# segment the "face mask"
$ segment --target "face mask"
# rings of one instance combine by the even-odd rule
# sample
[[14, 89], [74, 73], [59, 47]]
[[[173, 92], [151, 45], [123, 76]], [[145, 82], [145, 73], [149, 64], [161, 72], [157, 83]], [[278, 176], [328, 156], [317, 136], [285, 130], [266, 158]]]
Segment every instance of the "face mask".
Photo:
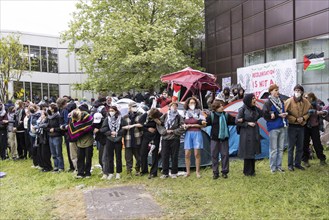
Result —
[[106, 102], [107, 106], [111, 106], [111, 102]]
[[35, 110], [34, 109], [30, 109], [30, 113], [33, 113], [31, 114], [35, 113]]
[[136, 109], [138, 108], [135, 107], [131, 108], [131, 110], [132, 112], [136, 112], [138, 110]]
[[301, 93], [297, 92], [296, 93], [295, 91], [294, 96], [297, 98], [301, 97]]
[[115, 115], [115, 112], [109, 112], [109, 113], [111, 117]]
[[19, 107], [19, 105], [17, 104], [15, 104], [15, 108], [18, 109]]
[[192, 111], [193, 110], [195, 109], [195, 106], [196, 105], [193, 104], [189, 105], [189, 107]]

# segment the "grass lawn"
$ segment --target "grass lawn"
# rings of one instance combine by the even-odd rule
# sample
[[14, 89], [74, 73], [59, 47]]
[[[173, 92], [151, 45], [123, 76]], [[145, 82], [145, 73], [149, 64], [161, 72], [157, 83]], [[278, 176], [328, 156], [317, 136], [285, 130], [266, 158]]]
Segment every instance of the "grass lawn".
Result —
[[[94, 168], [92, 179], [74, 179], [72, 173], [43, 173], [38, 170], [31, 168], [32, 160], [11, 161], [13, 160], [0, 161], [0, 171], [8, 173], [5, 178], [0, 179], [0, 219], [86, 219], [83, 192], [94, 188], [102, 188], [127, 185], [142, 184], [164, 210], [163, 219], [173, 218], [178, 219], [296, 219], [329, 219], [329, 166], [319, 166], [319, 160], [310, 160], [311, 167], [304, 171], [300, 171], [270, 174], [269, 160], [261, 160], [256, 162], [256, 177], [245, 177], [242, 173], [243, 162], [239, 160], [231, 160], [229, 178], [213, 180], [211, 168], [209, 167], [202, 169], [202, 178], [198, 180], [193, 172], [190, 178], [167, 179], [163, 180], [159, 178], [148, 180], [146, 176], [129, 178], [124, 172], [121, 180], [101, 181], [100, 169]], [[98, 164], [98, 152], [94, 149], [93, 164]], [[283, 167], [287, 168], [287, 152], [284, 156]], [[329, 159], [328, 147], [325, 153]]]

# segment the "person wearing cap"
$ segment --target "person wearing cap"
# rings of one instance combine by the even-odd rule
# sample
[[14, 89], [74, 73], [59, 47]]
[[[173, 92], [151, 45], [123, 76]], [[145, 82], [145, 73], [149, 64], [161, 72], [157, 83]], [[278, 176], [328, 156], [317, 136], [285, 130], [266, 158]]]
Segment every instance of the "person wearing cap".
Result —
[[163, 174], [160, 178], [164, 179], [169, 177], [169, 160], [171, 160], [171, 178], [177, 178], [178, 168], [178, 161], [180, 142], [180, 137], [185, 131], [183, 127], [184, 121], [183, 117], [179, 113], [177, 110], [178, 106], [178, 102], [172, 102], [169, 104], [169, 108], [168, 112], [161, 116], [160, 120], [156, 121], [157, 125], [157, 129], [160, 134], [162, 138], [162, 147], [161, 151], [162, 163], [162, 174]]
[[263, 107], [263, 112], [264, 118], [267, 122], [267, 127], [269, 134], [269, 138], [270, 156], [269, 154], [270, 168], [272, 173], [279, 172], [284, 172], [284, 169], [282, 169], [282, 159], [283, 155], [284, 143], [288, 122], [286, 118], [287, 114], [284, 108], [284, 102], [280, 99], [279, 94], [279, 88], [275, 83], [269, 87], [268, 91], [269, 91], [270, 95], [268, 99], [265, 103]]
[[[158, 150], [159, 152], [160, 135], [157, 130], [156, 127], [156, 120], [159, 120], [162, 114], [158, 109], [154, 108], [152, 108], [147, 114], [147, 112], [142, 115], [139, 121], [139, 123], [143, 125], [143, 133], [140, 152], [141, 162], [141, 175], [145, 175], [149, 173], [148, 170], [148, 155], [152, 153], [152, 163], [150, 173], [148, 178], [151, 179], [155, 177], [157, 177], [159, 155]], [[151, 147], [151, 153], [149, 153], [149, 144]], [[153, 145], [154, 147], [151, 146]]]
[[140, 175], [140, 147], [142, 139], [142, 128], [143, 126], [139, 121], [142, 115], [142, 113], [138, 112], [137, 109], [137, 104], [134, 102], [130, 102], [128, 105], [128, 114], [124, 116], [123, 115], [122, 126], [123, 130], [124, 128], [123, 134], [125, 149], [125, 157], [127, 170], [127, 174], [130, 175], [132, 174], [133, 161], [133, 157], [135, 157], [136, 163], [135, 168], [137, 177], [138, 176]]
[[[304, 127], [306, 124], [309, 117], [308, 111], [312, 107], [309, 101], [303, 97], [304, 89], [301, 85], [297, 84], [294, 88], [294, 95], [290, 98], [286, 100], [285, 105], [285, 110], [288, 114], [287, 118], [289, 123], [288, 132], [289, 139], [288, 154], [288, 171], [294, 171], [294, 167], [301, 170], [306, 170], [301, 164], [303, 152], [304, 134]], [[295, 147], [296, 145], [295, 158], [294, 160], [294, 153]]]
[[5, 160], [6, 158], [7, 138], [7, 134], [8, 118], [5, 108], [5, 107], [1, 100], [0, 101], [0, 156], [2, 160]]
[[121, 177], [120, 175], [122, 171], [122, 137], [123, 133], [122, 124], [122, 118], [120, 112], [116, 106], [109, 106], [109, 115], [105, 119], [100, 130], [105, 136], [105, 140], [106, 144], [105, 145], [102, 159], [103, 161], [103, 175], [101, 179], [106, 179], [111, 180], [114, 176], [114, 154], [116, 159], [116, 172], [115, 179], [120, 179]]
[[255, 155], [260, 154], [261, 152], [261, 146], [260, 139], [259, 127], [257, 123], [258, 119], [262, 117], [262, 112], [256, 105], [256, 99], [254, 94], [246, 94], [243, 100], [243, 106], [238, 110], [238, 114], [236, 118], [237, 130], [240, 135], [238, 155], [241, 159], [244, 159], [244, 165], [243, 172], [245, 176], [256, 176], [255, 169]]
[[171, 98], [168, 97], [168, 93], [167, 91], [163, 91], [161, 96], [158, 98], [156, 99], [158, 100], [156, 100], [158, 104], [159, 102], [160, 108], [162, 108], [168, 105], [172, 101]]
[[211, 141], [210, 145], [211, 151], [212, 161], [213, 179], [219, 179], [219, 152], [221, 156], [221, 172], [223, 178], [227, 178], [229, 171], [229, 137], [230, 135], [228, 125], [235, 125], [235, 118], [230, 115], [224, 111], [225, 104], [224, 100], [215, 100], [212, 104], [212, 112], [206, 117], [207, 126], [211, 126], [211, 133], [210, 131]]

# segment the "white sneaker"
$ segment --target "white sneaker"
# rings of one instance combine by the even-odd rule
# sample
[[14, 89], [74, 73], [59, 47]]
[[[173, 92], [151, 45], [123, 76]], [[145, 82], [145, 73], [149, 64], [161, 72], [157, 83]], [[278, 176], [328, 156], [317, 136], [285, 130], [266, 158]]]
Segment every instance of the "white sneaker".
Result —
[[107, 179], [110, 180], [113, 178], [113, 174], [109, 174]]
[[176, 179], [177, 178], [177, 174], [173, 174], [172, 173], [171, 178]]
[[117, 172], [115, 180], [116, 178], [117, 180], [120, 179], [120, 174], [118, 173]]
[[105, 174], [102, 174], [104, 175], [100, 178], [103, 180], [108, 178], [109, 177]]

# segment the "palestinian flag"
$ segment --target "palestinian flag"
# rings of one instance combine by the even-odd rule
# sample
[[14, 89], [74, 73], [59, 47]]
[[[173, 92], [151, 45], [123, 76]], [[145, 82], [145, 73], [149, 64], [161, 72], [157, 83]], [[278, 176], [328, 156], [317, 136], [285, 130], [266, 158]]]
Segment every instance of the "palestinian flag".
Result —
[[324, 53], [323, 51], [322, 53], [318, 54], [313, 53], [308, 55], [305, 55], [304, 58], [304, 71], [313, 70], [321, 70], [325, 68]]
[[173, 94], [172, 101], [178, 101], [180, 100], [181, 86], [182, 85], [173, 84]]

